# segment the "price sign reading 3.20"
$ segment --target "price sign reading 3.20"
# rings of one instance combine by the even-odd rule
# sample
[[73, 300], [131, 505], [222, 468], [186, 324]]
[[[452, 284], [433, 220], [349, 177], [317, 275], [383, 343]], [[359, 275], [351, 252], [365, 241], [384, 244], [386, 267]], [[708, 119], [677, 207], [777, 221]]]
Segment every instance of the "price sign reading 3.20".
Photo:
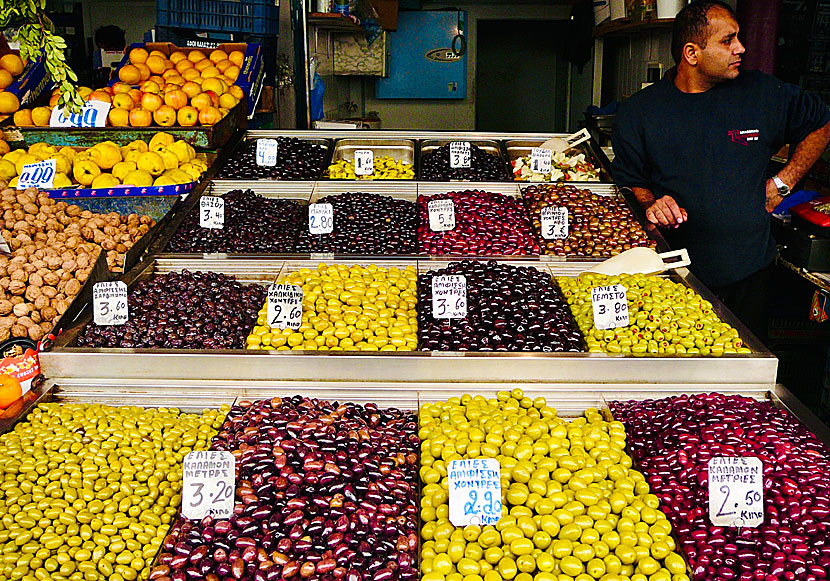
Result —
[[480, 525], [478, 526], [494, 525], [502, 517], [500, 464], [495, 458], [483, 458], [479, 459], [452, 460], [446, 468], [449, 482], [449, 521], [455, 526]]
[[217, 519], [226, 519], [233, 515], [235, 488], [235, 459], [229, 451], [195, 451], [187, 454], [183, 461], [182, 506], [182, 515], [187, 519], [200, 520], [206, 516], [211, 516]]
[[629, 324], [629, 314], [627, 298], [627, 289], [619, 284], [611, 286], [599, 287], [593, 288], [591, 293], [595, 328], [602, 330], [628, 326]]
[[432, 309], [433, 317], [437, 319], [448, 319], [465, 318], [467, 314], [467, 292], [466, 277], [461, 275], [434, 276], [431, 283], [432, 295]]
[[268, 289], [266, 315], [268, 325], [272, 328], [284, 329], [289, 328], [297, 330], [302, 323], [302, 313], [303, 291], [300, 286], [287, 284], [273, 284]]
[[450, 142], [450, 167], [454, 169], [459, 168], [470, 168], [472, 155], [470, 142], [465, 141], [461, 142]]
[[709, 460], [708, 469], [709, 501], [709, 516], [713, 525], [731, 527], [757, 527], [764, 523], [763, 482], [763, 464], [758, 457], [714, 457]]

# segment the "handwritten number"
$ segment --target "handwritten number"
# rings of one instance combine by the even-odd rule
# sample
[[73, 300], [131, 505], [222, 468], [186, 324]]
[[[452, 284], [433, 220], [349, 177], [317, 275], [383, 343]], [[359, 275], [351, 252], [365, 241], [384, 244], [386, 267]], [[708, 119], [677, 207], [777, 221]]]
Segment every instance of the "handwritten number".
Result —
[[725, 509], [731, 489], [726, 485], [720, 487], [720, 492], [725, 495], [723, 502], [716, 516], [720, 517], [723, 516], [728, 516], [736, 514], [734, 511], [730, 512], [724, 512], [724, 507]]
[[475, 490], [471, 490], [469, 493], [470, 502], [465, 503], [464, 508], [464, 514], [466, 515], [475, 514], [476, 511], [477, 493]]
[[190, 504], [192, 508], [200, 505], [204, 499], [201, 491], [204, 485], [198, 482], [192, 484], [196, 489], [193, 495], [193, 499]]

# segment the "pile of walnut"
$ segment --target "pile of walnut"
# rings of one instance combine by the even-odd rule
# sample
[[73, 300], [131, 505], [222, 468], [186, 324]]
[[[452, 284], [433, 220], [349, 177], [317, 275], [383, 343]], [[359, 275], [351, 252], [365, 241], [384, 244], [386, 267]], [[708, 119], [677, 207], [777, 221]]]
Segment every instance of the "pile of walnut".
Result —
[[123, 264], [124, 253], [149, 230], [154, 222], [148, 216], [122, 216], [116, 213], [98, 214], [81, 210], [78, 206], [52, 200], [48, 195], [33, 188], [22, 191], [10, 189], [0, 182], [4, 188], [0, 194], [0, 232], [12, 251], [12, 256], [0, 256], [0, 341], [12, 336], [40, 340], [63, 314], [89, 275], [102, 248], [107, 251], [107, 263], [111, 270]]

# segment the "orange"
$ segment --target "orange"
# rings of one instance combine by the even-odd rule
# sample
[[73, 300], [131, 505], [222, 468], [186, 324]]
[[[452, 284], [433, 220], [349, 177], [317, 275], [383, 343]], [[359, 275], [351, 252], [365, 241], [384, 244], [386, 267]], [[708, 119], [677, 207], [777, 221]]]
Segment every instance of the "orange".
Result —
[[149, 56], [158, 56], [162, 58], [162, 59], [166, 59], [167, 57], [164, 53], [158, 50], [154, 50], [149, 53]]
[[228, 92], [234, 96], [237, 100], [241, 100], [244, 98], [245, 94], [241, 87], [237, 85], [230, 85]]
[[143, 48], [138, 48], [130, 50], [129, 57], [130, 63], [135, 64], [140, 64], [144, 63], [147, 59], [149, 55], [147, 51]]
[[4, 89], [13, 83], [14, 79], [10, 73], [4, 69], [0, 69], [0, 89]]
[[200, 72], [212, 67], [213, 65], [212, 61], [208, 60], [209, 59], [205, 59], [195, 63], [194, 68]]
[[229, 67], [224, 71], [224, 75], [232, 81], [236, 81], [239, 75], [240, 71], [239, 66], [234, 65], [234, 66]]
[[8, 144], [5, 140], [0, 140], [0, 155], [4, 155], [10, 151], [10, 148]]
[[216, 68], [221, 72], [224, 73], [225, 70], [229, 67], [233, 65], [232, 61], [228, 60], [230, 59], [226, 59], [224, 60], [219, 62], [215, 64]]
[[129, 116], [130, 110], [116, 107], [111, 109], [108, 115], [108, 122], [110, 126], [119, 127], [130, 127]]
[[244, 53], [240, 51], [232, 51], [228, 56], [229, 60], [231, 60], [236, 66], [241, 67], [244, 61]]
[[183, 78], [187, 81], [199, 82], [194, 80], [198, 78], [201, 79], [199, 71], [194, 68], [190, 68], [185, 70], [181, 73]]
[[146, 80], [151, 76], [151, 72], [149, 68], [143, 63], [139, 63], [134, 65], [139, 69], [140, 73], [140, 77], [139, 81], [142, 82]]
[[32, 109], [21, 109], [14, 113], [13, 122], [14, 125], [19, 127], [22, 126], [28, 126], [26, 127], [34, 126], [32, 119]]
[[174, 52], [170, 54], [169, 59], [174, 65], [180, 61], [184, 59], [186, 61], [187, 57], [184, 52], [178, 51], [174, 51]]
[[154, 54], [148, 57], [145, 63], [152, 73], [157, 74], [162, 74], [165, 70], [165, 58]]
[[0, 409], [5, 409], [22, 397], [22, 389], [19, 381], [14, 377], [10, 375], [0, 375]]
[[220, 71], [216, 67], [210, 66], [203, 70], [201, 74], [203, 78], [211, 78], [220, 76]]
[[216, 49], [211, 52], [209, 57], [212, 62], [215, 63], [228, 59], [228, 56], [226, 52], [220, 49]]
[[204, 53], [196, 49], [190, 51], [187, 55], [188, 60], [194, 64], [207, 59]]
[[11, 114], [17, 111], [20, 107], [20, 103], [18, 97], [12, 93], [3, 90], [0, 94], [0, 114]]
[[24, 66], [23, 62], [19, 56], [10, 53], [0, 58], [0, 68], [1, 68], [7, 71], [14, 77], [15, 77], [22, 73]]
[[174, 68], [181, 74], [186, 70], [193, 67], [193, 63], [186, 59], [182, 59], [175, 63]]

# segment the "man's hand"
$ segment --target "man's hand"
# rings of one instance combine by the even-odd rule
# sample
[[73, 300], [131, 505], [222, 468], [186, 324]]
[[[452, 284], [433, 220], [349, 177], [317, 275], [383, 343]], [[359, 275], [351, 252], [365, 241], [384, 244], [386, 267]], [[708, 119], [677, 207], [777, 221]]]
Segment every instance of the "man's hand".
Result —
[[677, 204], [673, 197], [666, 195], [655, 200], [653, 204], [646, 209], [646, 218], [652, 223], [662, 227], [671, 227], [676, 228], [682, 223], [688, 220], [687, 212]]
[[782, 202], [784, 198], [779, 193], [776, 185], [771, 178], [766, 181], [766, 211], [771, 214], [775, 208]]

